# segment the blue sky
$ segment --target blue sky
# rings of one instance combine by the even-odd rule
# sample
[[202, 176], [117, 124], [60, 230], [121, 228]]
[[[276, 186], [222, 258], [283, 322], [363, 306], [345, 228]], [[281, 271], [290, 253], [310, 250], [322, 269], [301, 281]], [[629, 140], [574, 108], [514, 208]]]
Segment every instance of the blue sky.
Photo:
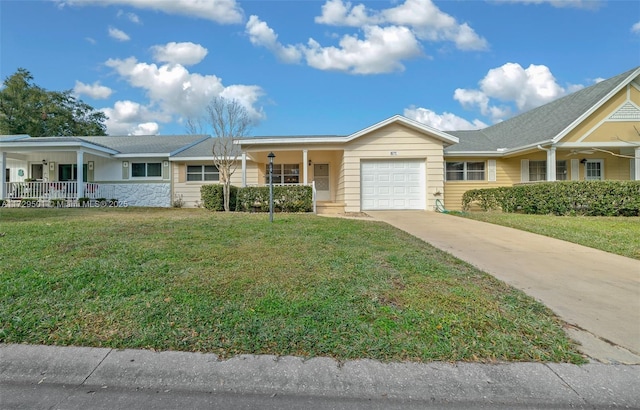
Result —
[[108, 114], [108, 134], [185, 134], [184, 119], [201, 115], [204, 106], [216, 95], [240, 100], [255, 121], [251, 135], [297, 135], [328, 134], [347, 135], [399, 113], [445, 131], [484, 127], [640, 65], [640, 1], [533, 0], [441, 1], [432, 0], [360, 1], [120, 0], [68, 0], [22, 1], [0, 0], [0, 76], [3, 80], [22, 66], [31, 72], [37, 85], [50, 90], [72, 90], [79, 98]]

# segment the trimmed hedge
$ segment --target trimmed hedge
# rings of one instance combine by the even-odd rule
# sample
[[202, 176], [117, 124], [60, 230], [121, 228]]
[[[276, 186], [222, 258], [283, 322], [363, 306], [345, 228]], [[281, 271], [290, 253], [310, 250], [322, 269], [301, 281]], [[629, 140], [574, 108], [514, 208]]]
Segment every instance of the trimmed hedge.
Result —
[[640, 181], [560, 181], [558, 182], [546, 182], [505, 187], [471, 190], [464, 193], [462, 201], [463, 209], [468, 210], [471, 203], [476, 203], [484, 210], [501, 210], [505, 212], [519, 212], [531, 214], [579, 215], [594, 216], [640, 216]]
[[[285, 212], [309, 212], [313, 211], [312, 186], [290, 185], [292, 186], [273, 186], [274, 210]], [[237, 200], [237, 211], [269, 212], [269, 186], [262, 187], [245, 187], [239, 189]]]
[[[284, 212], [309, 212], [313, 211], [312, 190], [311, 186], [273, 186], [274, 202], [274, 210]], [[231, 185], [230, 207], [232, 211], [257, 212], [269, 212], [269, 186], [257, 187], [249, 187], [239, 188]], [[201, 186], [201, 198], [206, 209], [217, 211], [223, 211], [223, 187], [219, 184], [211, 184]]]
[[[223, 184], [210, 184], [201, 186], [201, 198], [203, 202], [203, 206], [207, 209], [215, 211], [224, 211], [224, 207]], [[230, 196], [229, 205], [230, 211], [236, 211], [236, 199], [238, 191], [237, 187], [230, 185]]]

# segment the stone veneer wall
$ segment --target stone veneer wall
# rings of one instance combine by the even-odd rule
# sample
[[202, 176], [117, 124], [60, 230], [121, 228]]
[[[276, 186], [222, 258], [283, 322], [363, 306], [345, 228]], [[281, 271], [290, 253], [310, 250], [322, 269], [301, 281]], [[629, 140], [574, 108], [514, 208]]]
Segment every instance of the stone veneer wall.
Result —
[[121, 201], [126, 201], [128, 206], [166, 207], [171, 207], [170, 188], [170, 183], [149, 183], [147, 184], [113, 184], [115, 191], [115, 198]]

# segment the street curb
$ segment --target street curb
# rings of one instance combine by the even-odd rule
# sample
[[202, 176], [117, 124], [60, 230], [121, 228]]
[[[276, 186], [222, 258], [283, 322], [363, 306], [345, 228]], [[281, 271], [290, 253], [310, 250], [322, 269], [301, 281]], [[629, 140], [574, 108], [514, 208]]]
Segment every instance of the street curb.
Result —
[[157, 352], [144, 350], [0, 344], [0, 383], [7, 382], [96, 386], [103, 388], [156, 389], [223, 393], [320, 396], [328, 397], [414, 400], [441, 403], [556, 406], [640, 407], [640, 366], [592, 363], [584, 365], [546, 363], [506, 363], [486, 364], [461, 362], [455, 363], [384, 363], [367, 359], [349, 361], [342, 363], [330, 358], [305, 359], [291, 356], [241, 355], [225, 360], [219, 360], [218, 355], [169, 351]]

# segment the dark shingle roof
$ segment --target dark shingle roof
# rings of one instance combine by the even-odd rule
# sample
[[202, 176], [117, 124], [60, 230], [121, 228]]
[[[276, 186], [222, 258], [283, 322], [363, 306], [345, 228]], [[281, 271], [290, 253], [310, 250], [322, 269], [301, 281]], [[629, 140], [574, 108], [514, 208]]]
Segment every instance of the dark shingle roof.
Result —
[[452, 131], [448, 133], [460, 138], [460, 143], [456, 144], [445, 149], [446, 153], [452, 154], [456, 152], [475, 151], [495, 151], [500, 148], [511, 149], [533, 145], [551, 140], [562, 132], [587, 111], [597, 104], [612, 91], [639, 69], [638, 67], [566, 96], [502, 122], [480, 130], [464, 131]]

